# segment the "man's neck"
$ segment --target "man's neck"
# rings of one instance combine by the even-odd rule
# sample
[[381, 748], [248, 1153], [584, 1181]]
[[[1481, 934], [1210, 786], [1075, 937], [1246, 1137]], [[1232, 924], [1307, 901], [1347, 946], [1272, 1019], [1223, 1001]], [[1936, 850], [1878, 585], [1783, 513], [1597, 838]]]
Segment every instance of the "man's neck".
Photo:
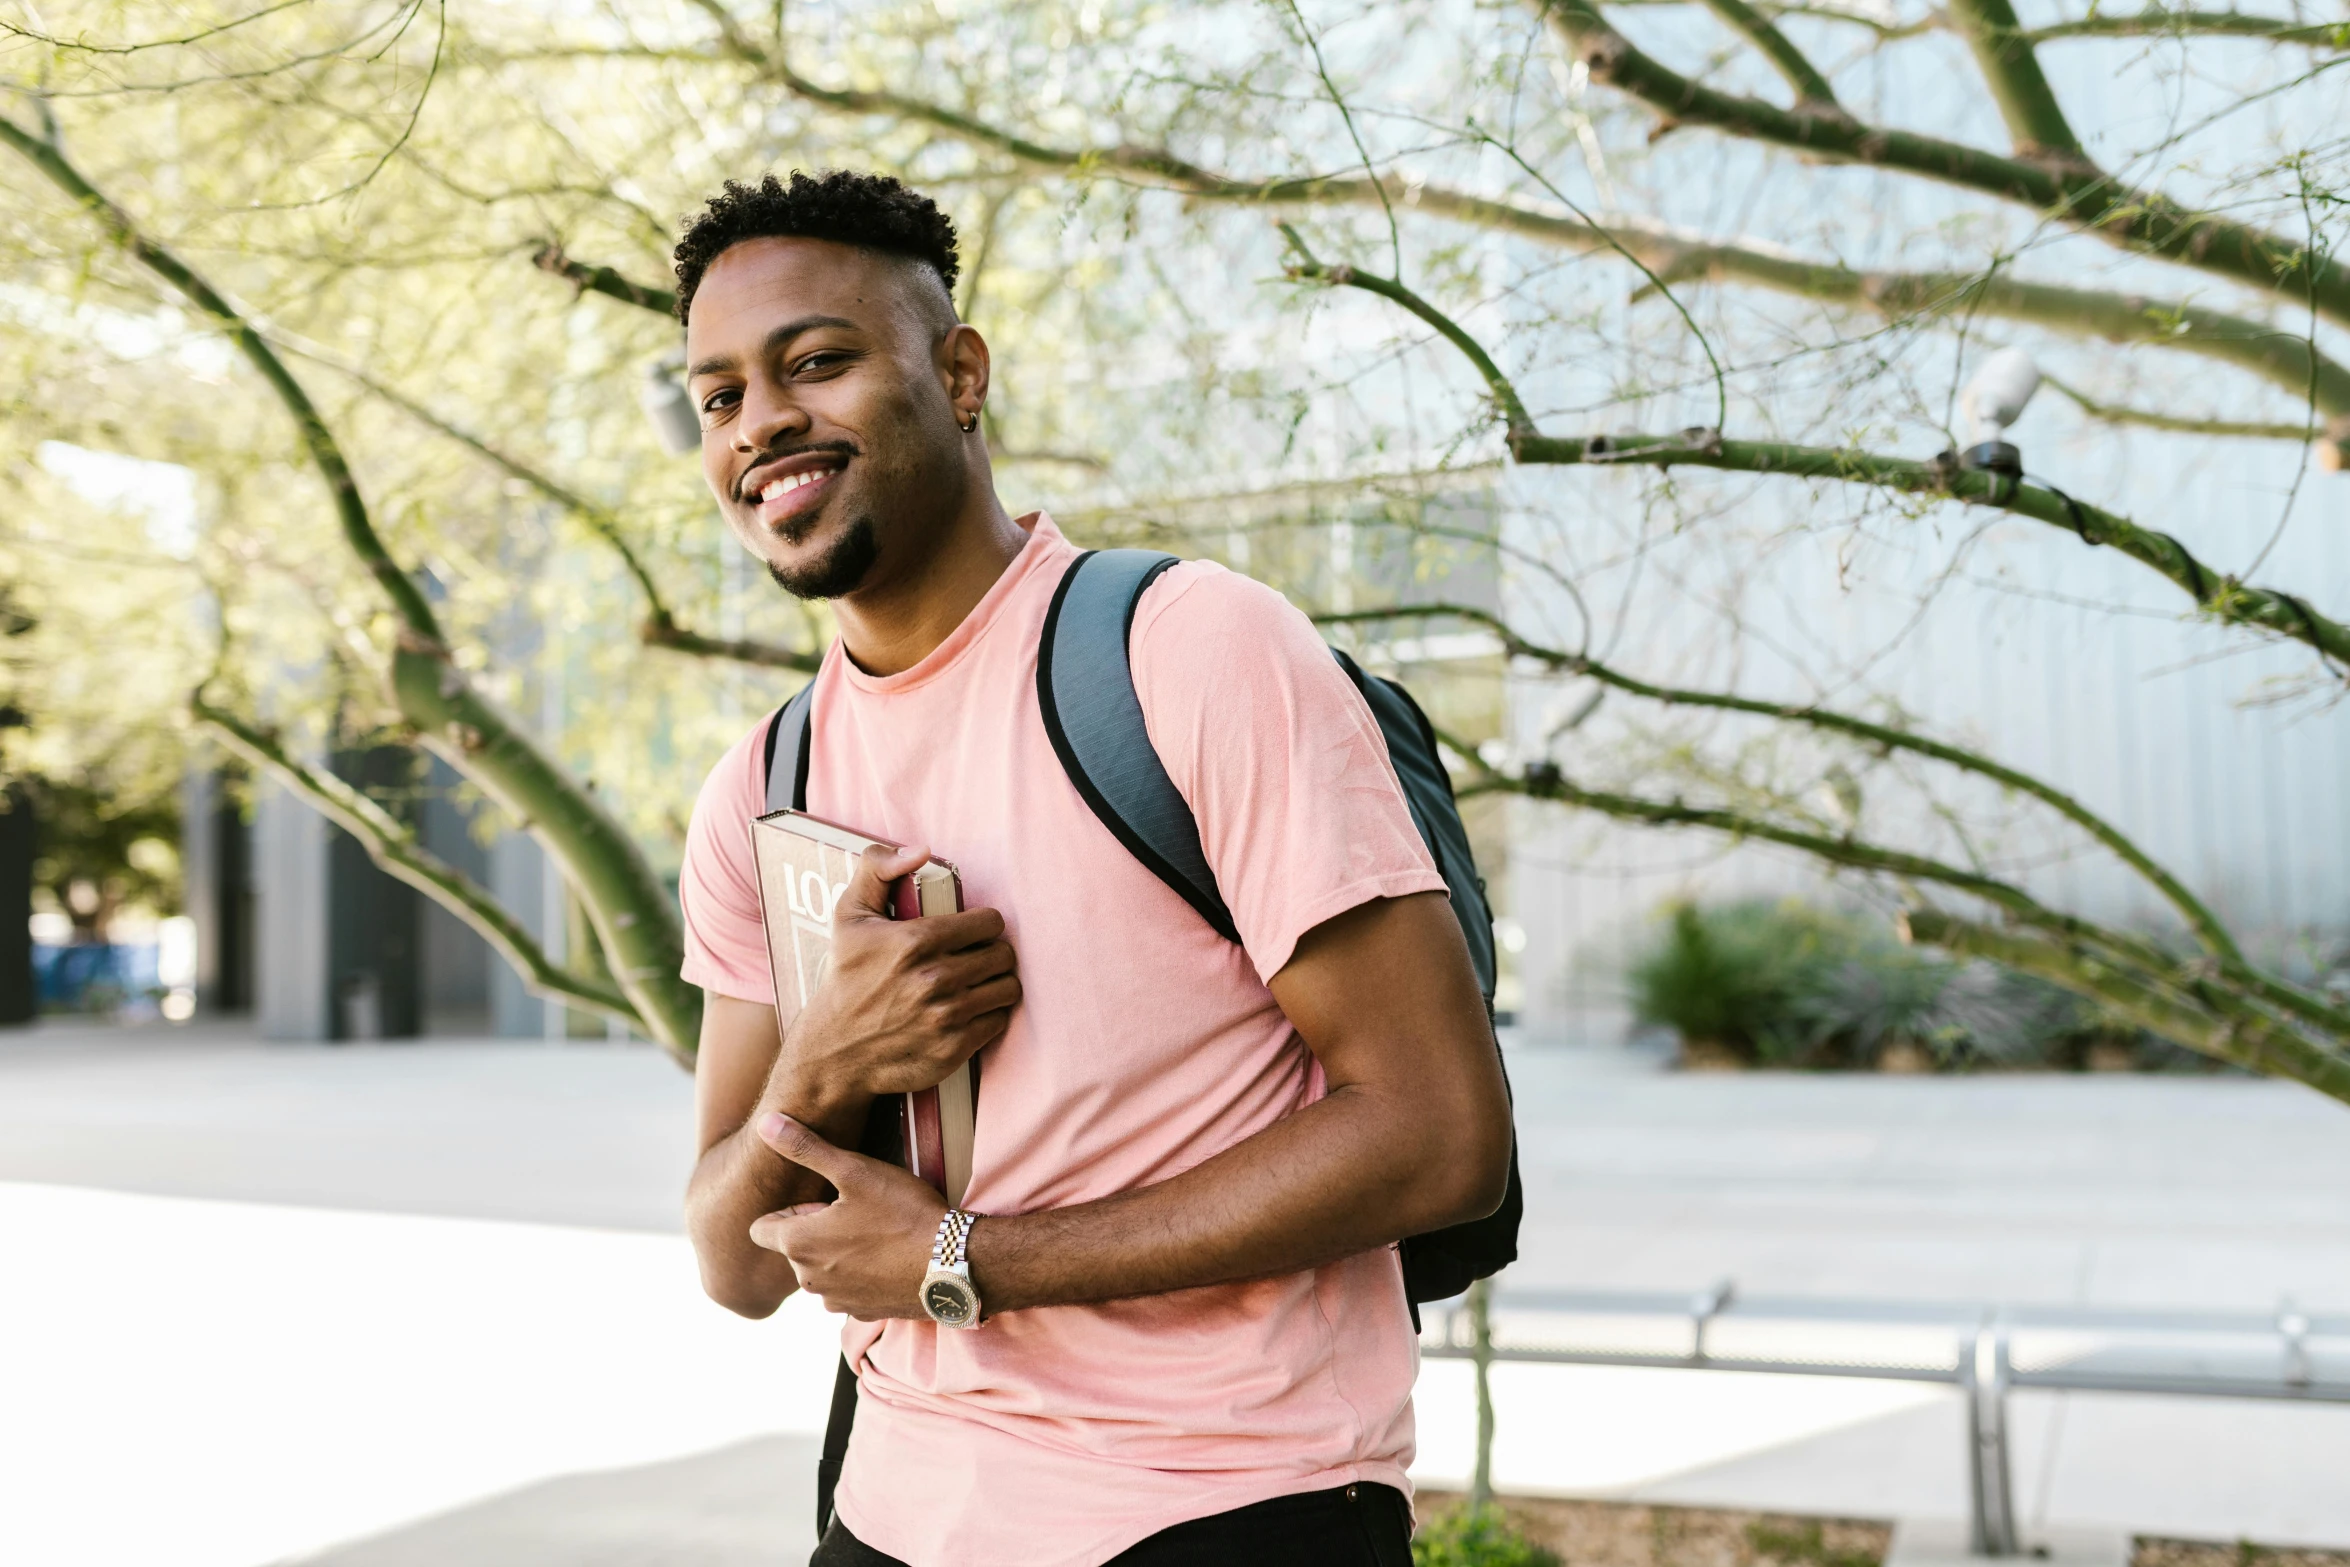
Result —
[[835, 602], [835, 615], [845, 652], [862, 671], [877, 676], [892, 676], [917, 665], [949, 637], [986, 595], [1027, 542], [1029, 535], [1008, 515], [989, 487], [982, 491], [983, 503], [962, 513], [924, 559], [909, 570]]

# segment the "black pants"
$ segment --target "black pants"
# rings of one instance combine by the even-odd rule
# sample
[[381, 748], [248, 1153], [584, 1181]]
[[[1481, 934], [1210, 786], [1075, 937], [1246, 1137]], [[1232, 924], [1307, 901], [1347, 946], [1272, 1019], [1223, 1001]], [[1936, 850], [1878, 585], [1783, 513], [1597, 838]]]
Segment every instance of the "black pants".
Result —
[[[1401, 1492], [1380, 1484], [1364, 1483], [1272, 1499], [1170, 1527], [1150, 1536], [1112, 1559], [1108, 1567], [1410, 1567], [1410, 1512]], [[836, 1517], [810, 1560], [809, 1567], [907, 1567], [858, 1541]]]

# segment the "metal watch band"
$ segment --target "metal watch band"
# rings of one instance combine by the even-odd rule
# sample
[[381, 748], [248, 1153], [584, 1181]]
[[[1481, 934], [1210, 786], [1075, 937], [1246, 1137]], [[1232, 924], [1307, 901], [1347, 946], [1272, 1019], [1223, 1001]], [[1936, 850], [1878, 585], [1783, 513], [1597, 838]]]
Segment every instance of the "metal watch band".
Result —
[[932, 1269], [966, 1271], [965, 1255], [968, 1237], [975, 1216], [962, 1210], [949, 1208], [943, 1215], [936, 1234], [930, 1260]]

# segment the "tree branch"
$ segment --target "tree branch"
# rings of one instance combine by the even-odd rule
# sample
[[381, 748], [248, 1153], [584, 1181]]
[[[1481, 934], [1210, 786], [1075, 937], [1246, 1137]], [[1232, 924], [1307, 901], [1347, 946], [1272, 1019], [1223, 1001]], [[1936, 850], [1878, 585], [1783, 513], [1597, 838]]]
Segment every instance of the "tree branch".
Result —
[[1833, 106], [1837, 102], [1832, 86], [1807, 57], [1798, 50], [1773, 23], [1742, 0], [1702, 0], [1708, 9], [1756, 48], [1793, 91], [1797, 102]]
[[348, 546], [374, 578], [410, 635], [437, 643], [441, 634], [432, 610], [418, 585], [394, 562], [374, 530], [351, 471], [335, 439], [306, 392], [266, 342], [216, 290], [166, 250], [145, 238], [125, 212], [84, 179], [54, 143], [27, 133], [0, 116], [0, 142], [17, 151], [100, 224], [110, 238], [187, 299], [219, 328], [272, 388], [293, 419], [304, 448], [328, 490]]
[[2110, 930], [2046, 906], [2012, 883], [1923, 856], [1866, 842], [1851, 835], [1836, 837], [1782, 824], [1725, 807], [1692, 806], [1680, 800], [1660, 801], [1579, 786], [1546, 758], [1514, 774], [1490, 765], [1474, 750], [1441, 729], [1434, 730], [1442, 744], [1468, 761], [1476, 776], [1456, 789], [1461, 798], [1501, 794], [1558, 802], [1657, 827], [1690, 826], [1790, 847], [1824, 862], [1905, 881], [1941, 885], [1985, 901], [2022, 923], [2104, 949], [2118, 960], [2165, 963], [2166, 955], [2143, 939]]
[[2184, 433], [2236, 438], [2287, 440], [2297, 442], [2315, 441], [2328, 435], [2324, 428], [2311, 422], [2275, 422], [2241, 421], [2173, 415], [2149, 409], [2101, 402], [2043, 371], [2042, 381], [2094, 418], [2107, 422]]
[[541, 270], [571, 281], [579, 292], [591, 291], [675, 319], [677, 312], [677, 296], [674, 290], [632, 282], [612, 267], [580, 263], [569, 258], [558, 241], [548, 240], [532, 256], [533, 264]]
[[[1886, 319], [1956, 312], [2030, 322], [2066, 333], [2178, 350], [2236, 365], [2301, 398], [2316, 384], [2320, 411], [2350, 419], [2350, 369], [2314, 353], [2308, 337], [2193, 304], [2124, 292], [2087, 290], [2019, 281], [2009, 274], [1866, 272], [1753, 246], [1709, 241], [1635, 218], [1612, 219], [1604, 228], [1532, 203], [1481, 196], [1443, 186], [1347, 176], [1244, 180], [1207, 170], [1164, 149], [1133, 146], [1053, 148], [905, 95], [824, 90], [770, 61], [764, 48], [741, 38], [747, 60], [800, 96], [846, 111], [893, 114], [937, 127], [1041, 169], [1079, 175], [1095, 172], [1204, 199], [1272, 205], [1390, 206], [1401, 201], [1420, 213], [1586, 253], [1619, 251], [1669, 284], [1687, 280], [1731, 281], [1868, 310]], [[540, 253], [543, 268], [622, 302], [673, 316], [674, 293], [627, 279], [613, 268], [570, 261], [552, 243]], [[2320, 448], [2321, 460], [2350, 465], [2350, 425]]]
[[[2350, 627], [2334, 621], [2294, 595], [2241, 583], [2202, 564], [2177, 540], [2050, 488], [1958, 467], [1948, 454], [1926, 462], [1853, 450], [1725, 439], [1717, 430], [1696, 429], [1665, 436], [1638, 434], [1563, 439], [1513, 428], [1506, 439], [1514, 461], [1528, 465], [1691, 466], [1863, 484], [1904, 493], [1938, 495], [1996, 508], [2072, 532], [2086, 544], [2110, 546], [2150, 567], [2186, 590], [2202, 610], [2225, 623], [2257, 628], [2310, 645], [2343, 677], [2350, 680]], [[1400, 285], [1350, 268], [1319, 274], [1326, 282], [1365, 289], [1401, 303], [1400, 294], [1412, 298], [1407, 308], [1458, 345], [1469, 334]], [[1469, 355], [1502, 407], [1521, 406], [1513, 389], [1480, 347]]]
[[413, 829], [344, 780], [295, 760], [275, 737], [228, 710], [209, 703], [200, 689], [190, 697], [190, 714], [233, 752], [273, 778], [359, 842], [379, 868], [429, 897], [476, 932], [500, 954], [532, 994], [572, 1004], [649, 1034], [646, 1022], [624, 995], [564, 970], [549, 959], [535, 937], [485, 889], [422, 846]]
[[[2266, 1017], [2255, 1009], [2195, 989], [2193, 981], [2130, 971], [2076, 942], [2032, 937], [1959, 918], [1933, 908], [1916, 908], [1905, 914], [1906, 932], [1912, 939], [2029, 973], [2114, 1009], [2141, 1027], [2199, 1053], [2265, 1074], [2292, 1078], [2337, 1099], [2350, 1103], [2350, 1055]], [[2194, 1000], [2180, 996], [2183, 987]]]
[[1497, 614], [1469, 605], [1436, 603], [1317, 615], [1322, 623], [1358, 623], [1413, 619], [1457, 619], [1492, 630], [1508, 654], [1539, 662], [1554, 670], [1588, 678], [1631, 695], [1661, 703], [1743, 713], [1844, 735], [1879, 746], [1929, 757], [2038, 800], [2078, 826], [2152, 885], [2181, 915], [2206, 949], [2224, 961], [2243, 962], [2241, 950], [2223, 923], [2200, 899], [2116, 828], [2064, 791], [1977, 753], [1906, 730], [1809, 704], [1776, 703], [1723, 693], [1657, 685], [1629, 676], [1594, 658], [1529, 642]]
[[724, 659], [759, 667], [787, 669], [809, 674], [817, 672], [824, 655], [748, 638], [719, 638], [703, 635], [666, 618], [650, 618], [639, 627], [639, 638], [645, 644], [689, 656]]
[[1388, 299], [1427, 324], [1463, 353], [1483, 378], [1513, 442], [1534, 435], [1536, 427], [1510, 381], [1472, 336], [1399, 281], [1365, 273], [1347, 265], [1327, 266], [1314, 259], [1294, 229], [1284, 223], [1281, 230], [1299, 257], [1285, 269], [1292, 279], [1355, 287]]
[[1577, 440], [1542, 437], [1518, 443], [1513, 455], [1526, 464], [1683, 465], [1859, 483], [1904, 493], [1939, 495], [1996, 508], [2074, 533], [2086, 544], [2109, 546], [2150, 567], [2187, 592], [2202, 610], [2223, 623], [2253, 627], [2309, 645], [2337, 665], [2350, 669], [2350, 627], [2323, 615], [2294, 594], [2240, 583], [2200, 562], [2177, 539], [2048, 488], [1954, 467], [1943, 461], [1918, 461], [1844, 449], [1718, 439], [1709, 432], [1663, 436], [1638, 434]]
[[[2247, 371], [2299, 400], [2314, 399], [2318, 411], [2344, 423], [2321, 439], [2319, 460], [2337, 469], [2350, 459], [2350, 369], [2316, 350], [2309, 336], [2191, 303], [2021, 280], [2004, 271], [1990, 273], [1862, 271], [1752, 247], [1628, 229], [1619, 237], [1667, 282], [1735, 282], [1870, 312], [1888, 321], [1957, 314], [2017, 321], [2111, 342], [2140, 343], [2210, 359]], [[2258, 433], [2213, 427], [2202, 433]]]
[[2152, 7], [2133, 13], [2099, 14], [2025, 30], [2021, 36], [2034, 43], [2084, 38], [2151, 37], [2177, 35], [2231, 36], [2334, 49], [2350, 49], [2350, 22], [2304, 23], [2237, 12], [2180, 10]]
[[1973, 52], [2018, 154], [2052, 154], [2072, 162], [2087, 162], [2084, 152], [2038, 62], [2031, 42], [2024, 37], [2009, 0], [1947, 0], [1948, 15]]
[[581, 898], [623, 991], [652, 1036], [676, 1053], [691, 1054], [698, 1034], [702, 996], [678, 976], [683, 942], [674, 901], [635, 843], [614, 817], [471, 684], [456, 666], [422, 590], [393, 561], [376, 532], [341, 446], [305, 392], [256, 327], [180, 260], [141, 233], [126, 213], [91, 186], [53, 145], [0, 118], [0, 141], [18, 151], [95, 218], [114, 241], [198, 308], [239, 347], [292, 415], [313, 463], [334, 499], [346, 544], [368, 569], [401, 622], [389, 670], [392, 699], [426, 745], [528, 826]]
[[[1431, 603], [1315, 615], [1320, 624], [1356, 624], [1398, 620], [1457, 619], [1492, 631], [1508, 656], [1523, 657], [1659, 703], [1737, 712], [1841, 734], [1878, 746], [1928, 757], [2034, 798], [2070, 820], [2147, 881], [2180, 914], [2227, 982], [2263, 1001], [2350, 1039], [2350, 1012], [2322, 996], [2264, 973], [2247, 960], [2231, 933], [2213, 911], [2133, 841], [2073, 797], [2039, 779], [1974, 752], [1903, 729], [1808, 704], [1773, 703], [1726, 693], [1660, 686], [1626, 675], [1596, 659], [1532, 643], [1495, 613], [1467, 604]], [[2168, 964], [2168, 955], [2141, 942], [2134, 947], [2142, 959]], [[2128, 939], [2108, 934], [2099, 938], [2111, 945]]]
[[448, 420], [393, 387], [352, 366], [289, 343], [289, 350], [330, 366], [427, 427], [467, 448], [577, 517], [616, 552], [647, 601], [647, 612], [637, 631], [640, 642], [691, 656], [724, 658], [753, 665], [815, 672], [823, 655], [751, 639], [710, 638], [679, 625], [658, 586], [612, 511]]
[[1921, 907], [1905, 913], [1905, 935], [1958, 953], [1990, 959], [2107, 1003], [2141, 1025], [2187, 1048], [2272, 1075], [2287, 1076], [2350, 1102], [2350, 1057], [2277, 1021], [2244, 998], [2218, 990], [2204, 977], [2185, 971], [2151, 943], [2048, 908], [2012, 884], [1903, 851], [1788, 827], [1726, 808], [1692, 806], [1582, 788], [1545, 760], [1514, 776], [1486, 763], [1472, 747], [1439, 729], [1441, 743], [1468, 762], [1477, 776], [1457, 791], [1464, 797], [1504, 793], [1565, 803], [1658, 827], [1690, 826], [1790, 847], [1827, 863], [1902, 880], [1946, 886], [1982, 899], [2046, 937], [2030, 938]]
[[1593, 77], [1648, 103], [1674, 124], [1703, 124], [1730, 135], [1785, 147], [1815, 158], [1897, 170], [2021, 204], [2071, 228], [2231, 280], [2350, 325], [2350, 269], [2311, 246], [2208, 214], [2192, 212], [2158, 193], [2135, 189], [2060, 149], [2004, 156], [1948, 140], [1863, 123], [1845, 112], [1800, 105], [1791, 110], [1705, 86], [1681, 75], [1639, 49], [1608, 23], [1591, 0], [1533, 0], [1549, 25]]

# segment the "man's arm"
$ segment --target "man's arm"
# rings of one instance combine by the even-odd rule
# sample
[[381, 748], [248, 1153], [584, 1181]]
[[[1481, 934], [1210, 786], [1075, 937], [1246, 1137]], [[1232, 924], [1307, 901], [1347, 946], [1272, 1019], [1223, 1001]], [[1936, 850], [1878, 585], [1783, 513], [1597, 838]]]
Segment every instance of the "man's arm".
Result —
[[846, 1098], [830, 1104], [800, 1092], [783, 1066], [774, 1007], [706, 992], [695, 1070], [699, 1158], [687, 1187], [686, 1220], [706, 1293], [730, 1310], [754, 1318], [769, 1316], [798, 1285], [785, 1258], [751, 1243], [748, 1232], [756, 1217], [786, 1204], [821, 1199], [828, 1188], [822, 1177], [781, 1157], [746, 1129], [759, 1114], [778, 1111], [800, 1117], [829, 1139], [854, 1148], [859, 1141], [866, 1107]]
[[686, 1220], [707, 1294], [730, 1310], [752, 1318], [769, 1316], [799, 1284], [786, 1258], [753, 1243], [748, 1232], [762, 1213], [829, 1195], [824, 1176], [779, 1154], [751, 1129], [765, 1115], [788, 1114], [838, 1145], [856, 1147], [875, 1097], [934, 1085], [1003, 1031], [1020, 990], [1000, 914], [984, 909], [899, 923], [886, 914], [888, 883], [923, 863], [928, 851], [867, 852], [834, 912], [832, 960], [820, 993], [780, 1040], [774, 1007], [708, 993], [696, 1062], [697, 1164], [687, 1187]]
[[[983, 1217], [972, 1229], [968, 1255], [975, 1284], [988, 1312], [1098, 1301], [1293, 1272], [1492, 1212], [1504, 1194], [1510, 1153], [1506, 1088], [1464, 941], [1445, 894], [1433, 892], [1369, 902], [1308, 931], [1269, 988], [1323, 1067], [1328, 1095], [1189, 1171], [1150, 1187], [1071, 1207], [1024, 1215]], [[754, 1131], [789, 1159], [828, 1172], [840, 1194], [828, 1205], [805, 1199], [757, 1221], [751, 1238], [786, 1255], [799, 1280], [834, 1309], [865, 1318], [920, 1315], [916, 1293], [942, 1206], [933, 1190], [903, 1172], [826, 1145], [820, 1128], [764, 1120]]]

